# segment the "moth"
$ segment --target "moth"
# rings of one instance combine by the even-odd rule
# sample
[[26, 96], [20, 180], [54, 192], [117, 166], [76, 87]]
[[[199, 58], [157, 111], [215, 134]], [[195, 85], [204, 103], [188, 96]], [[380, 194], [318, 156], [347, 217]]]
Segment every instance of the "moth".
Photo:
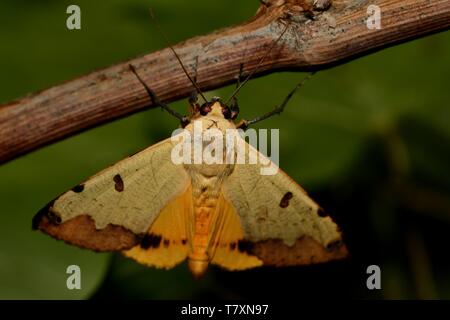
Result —
[[[142, 264], [154, 267], [169, 269], [186, 260], [189, 269], [194, 277], [202, 277], [210, 264], [217, 265], [227, 270], [242, 270], [262, 266], [287, 266], [306, 265], [344, 258], [348, 254], [338, 227], [305, 192], [299, 185], [280, 169], [273, 175], [260, 175], [262, 164], [196, 164], [174, 163], [171, 158], [174, 142], [168, 138], [102, 171], [58, 197], [37, 213], [33, 220], [33, 227], [70, 244], [101, 252], [118, 251]], [[223, 133], [228, 129], [244, 128], [273, 114], [280, 113], [298, 86], [290, 94], [281, 106], [261, 117], [250, 120], [236, 121], [239, 110], [235, 96], [243, 84], [239, 85], [232, 97], [225, 102], [218, 98], [207, 101], [192, 78], [188, 74], [176, 52], [170, 47], [197, 91], [206, 100], [201, 106], [195, 97], [190, 99], [191, 111], [189, 117], [183, 117], [160, 101], [138, 74], [134, 67], [130, 66], [137, 78], [144, 86], [154, 103], [165, 109], [178, 118], [185, 130], [192, 131], [196, 124], [201, 124], [204, 129], [213, 127]], [[246, 153], [255, 152], [261, 159], [270, 160], [244, 141]]]

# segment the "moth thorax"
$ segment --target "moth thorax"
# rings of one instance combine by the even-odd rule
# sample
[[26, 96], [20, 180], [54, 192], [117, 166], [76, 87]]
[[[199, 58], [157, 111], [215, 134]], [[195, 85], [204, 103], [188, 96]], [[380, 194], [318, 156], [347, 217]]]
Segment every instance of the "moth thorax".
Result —
[[188, 262], [188, 267], [190, 271], [194, 278], [200, 278], [205, 274], [209, 264], [208, 260], [199, 260], [189, 259]]

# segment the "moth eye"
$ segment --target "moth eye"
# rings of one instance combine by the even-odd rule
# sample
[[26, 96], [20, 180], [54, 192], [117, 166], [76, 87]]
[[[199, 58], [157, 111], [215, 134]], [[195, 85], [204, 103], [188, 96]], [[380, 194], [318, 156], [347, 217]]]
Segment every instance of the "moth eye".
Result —
[[203, 116], [207, 115], [210, 111], [211, 113], [211, 106], [210, 106], [206, 104], [205, 104], [201, 106], [200, 110], [200, 114]]
[[231, 111], [228, 107], [224, 107], [223, 109], [222, 107], [222, 113], [225, 119], [230, 119], [232, 115]]

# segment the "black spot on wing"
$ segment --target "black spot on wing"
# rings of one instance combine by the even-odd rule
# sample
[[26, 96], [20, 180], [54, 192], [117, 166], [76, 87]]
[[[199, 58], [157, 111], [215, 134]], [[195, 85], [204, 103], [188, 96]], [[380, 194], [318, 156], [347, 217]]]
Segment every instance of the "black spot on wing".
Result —
[[240, 252], [250, 254], [252, 253], [254, 245], [253, 244], [253, 243], [247, 240], [239, 240], [237, 244], [237, 247]]
[[163, 242], [164, 247], [167, 248], [169, 246], [170, 242], [168, 239], [164, 239]]
[[319, 208], [318, 213], [319, 216], [322, 217], [326, 217], [329, 215], [321, 208]]
[[141, 249], [157, 248], [159, 247], [161, 242], [162, 238], [160, 235], [150, 234], [146, 234], [143, 238], [140, 244]]
[[121, 174], [116, 174], [113, 178], [114, 183], [115, 181], [115, 189], [117, 192], [121, 192], [124, 191], [124, 183], [120, 175]]
[[32, 229], [35, 230], [39, 229], [39, 226], [43, 218], [46, 217], [53, 223], [55, 224], [59, 224], [62, 222], [61, 217], [60, 217], [53, 212], [52, 213], [52, 208], [54, 203], [56, 199], [50, 202], [35, 215], [32, 220]]
[[279, 207], [280, 206], [282, 208], [287, 208], [289, 206], [289, 202], [293, 197], [293, 196], [292, 192], [288, 192], [284, 194], [284, 195], [280, 201]]
[[73, 192], [77, 193], [81, 193], [84, 189], [84, 184], [80, 184], [78, 185], [73, 188], [72, 189]]
[[61, 217], [57, 215], [51, 210], [50, 210], [47, 215], [50, 220], [51, 221], [55, 224], [61, 224], [62, 222], [62, 221]]

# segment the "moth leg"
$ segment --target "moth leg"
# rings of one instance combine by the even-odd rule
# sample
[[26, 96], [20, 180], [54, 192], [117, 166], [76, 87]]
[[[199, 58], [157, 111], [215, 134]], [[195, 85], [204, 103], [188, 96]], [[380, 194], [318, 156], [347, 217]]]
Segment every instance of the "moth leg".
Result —
[[183, 116], [171, 108], [167, 105], [161, 102], [155, 93], [143, 80], [139, 75], [136, 70], [134, 66], [131, 64], [129, 66], [131, 71], [133, 72], [141, 84], [143, 85], [151, 99], [152, 103], [157, 106], [160, 107], [179, 120], [181, 124], [183, 127], [187, 125], [190, 121], [188, 117], [184, 116]]
[[[188, 100], [190, 106], [189, 110], [189, 114], [192, 116], [197, 113], [200, 109], [200, 105], [198, 102], [198, 92], [196, 91], [192, 91]], [[198, 66], [198, 57], [197, 55], [195, 59], [194, 68], [193, 66], [194, 72], [193, 79], [194, 83], [197, 83], [197, 78], [198, 72], [197, 74]]]
[[296, 85], [293, 90], [289, 93], [283, 101], [281, 105], [277, 106], [272, 110], [260, 116], [255, 117], [254, 119], [248, 120], [241, 120], [241, 122], [236, 127], [240, 128], [244, 129], [250, 125], [267, 119], [277, 114], [281, 114], [284, 110], [287, 104], [298, 89], [303, 86], [305, 82], [311, 78], [315, 73], [316, 72], [312, 72]]
[[243, 77], [243, 69], [244, 65], [242, 62], [240, 65], [239, 75], [236, 78], [236, 88], [239, 88], [241, 84], [241, 81]]

